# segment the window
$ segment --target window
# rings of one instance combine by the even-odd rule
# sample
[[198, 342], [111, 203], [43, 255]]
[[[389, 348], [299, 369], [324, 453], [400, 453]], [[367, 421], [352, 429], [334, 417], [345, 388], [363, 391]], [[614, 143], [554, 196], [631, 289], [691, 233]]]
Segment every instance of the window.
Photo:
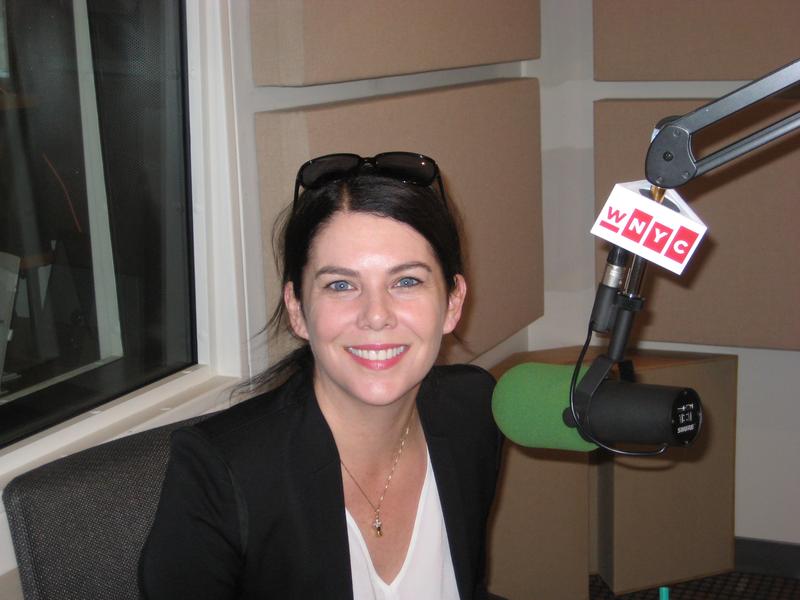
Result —
[[178, 0], [0, 0], [0, 167], [0, 447], [13, 442], [196, 362], [188, 178], [183, 6]]

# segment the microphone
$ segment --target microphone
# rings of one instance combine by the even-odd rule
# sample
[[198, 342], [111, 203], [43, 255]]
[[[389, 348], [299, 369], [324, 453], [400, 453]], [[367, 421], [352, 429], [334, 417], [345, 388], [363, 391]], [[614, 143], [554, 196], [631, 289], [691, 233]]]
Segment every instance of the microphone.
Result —
[[[643, 384], [606, 379], [599, 384], [588, 405], [581, 410], [579, 417], [581, 427], [602, 444], [630, 443], [637, 444], [655, 444], [667, 446], [688, 446], [696, 437], [702, 424], [702, 408], [698, 394], [690, 388]], [[569, 391], [573, 366], [533, 363], [525, 363], [512, 368], [499, 379], [493, 393], [492, 410], [497, 425], [508, 438], [521, 446], [587, 452], [595, 449], [599, 446], [583, 438], [575, 425], [569, 405]]]

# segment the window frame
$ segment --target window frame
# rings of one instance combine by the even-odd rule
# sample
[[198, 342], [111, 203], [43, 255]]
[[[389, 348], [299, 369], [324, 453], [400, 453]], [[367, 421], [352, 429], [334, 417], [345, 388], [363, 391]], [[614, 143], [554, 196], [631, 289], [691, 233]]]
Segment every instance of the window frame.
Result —
[[[185, 1], [187, 93], [188, 98], [190, 182], [192, 193], [192, 224], [196, 321], [196, 338], [198, 363], [8, 446], [0, 450], [0, 488], [18, 474], [65, 455], [127, 434], [229, 406], [229, 387], [250, 371], [245, 331], [245, 277], [241, 267], [242, 241], [235, 127], [232, 81], [228, 68], [233, 63], [228, 8], [224, 3]], [[9, 544], [0, 544], [0, 575], [16, 564]], [[5, 511], [0, 514], [0, 529], [5, 528]]]

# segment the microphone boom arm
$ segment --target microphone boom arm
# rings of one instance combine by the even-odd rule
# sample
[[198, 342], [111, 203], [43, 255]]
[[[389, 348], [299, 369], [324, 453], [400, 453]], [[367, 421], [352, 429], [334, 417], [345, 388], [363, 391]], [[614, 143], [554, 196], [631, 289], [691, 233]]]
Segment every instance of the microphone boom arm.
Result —
[[731, 161], [791, 132], [800, 127], [800, 112], [795, 113], [725, 147], [699, 160], [695, 158], [692, 149], [692, 140], [695, 133], [741, 110], [759, 102], [797, 84], [800, 79], [800, 60], [797, 60], [685, 115], [663, 120], [659, 131], [650, 144], [645, 161], [645, 172], [647, 180], [655, 186], [668, 189], [676, 188], [687, 183], [696, 177]]

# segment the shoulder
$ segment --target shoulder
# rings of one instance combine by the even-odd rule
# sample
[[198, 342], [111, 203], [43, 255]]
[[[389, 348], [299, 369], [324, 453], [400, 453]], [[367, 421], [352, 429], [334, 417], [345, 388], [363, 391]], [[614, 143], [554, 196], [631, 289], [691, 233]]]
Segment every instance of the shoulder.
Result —
[[435, 432], [454, 429], [484, 430], [488, 433], [494, 431], [495, 427], [491, 413], [491, 397], [496, 382], [490, 373], [479, 367], [472, 365], [435, 366], [424, 381], [418, 397], [418, 407]]
[[[479, 486], [475, 491], [476, 497], [483, 497], [487, 508], [493, 494], [502, 446], [502, 437], [492, 415], [491, 402], [495, 381], [489, 373], [478, 367], [470, 365], [454, 365], [434, 368], [426, 379], [419, 392], [417, 406], [429, 446], [430, 455], [435, 471], [447, 464], [452, 464], [464, 486]], [[447, 453], [441, 453], [441, 439], [446, 440]]]
[[213, 447], [229, 462], [236, 462], [239, 457], [245, 460], [255, 454], [272, 450], [286, 438], [286, 434], [297, 426], [313, 397], [311, 385], [303, 380], [303, 373], [298, 373], [280, 387], [265, 393], [252, 397], [191, 426], [175, 432], [172, 438], [193, 437], [196, 441], [202, 439], [206, 445]]
[[428, 377], [439, 392], [452, 393], [458, 394], [460, 398], [473, 398], [477, 400], [485, 399], [491, 395], [496, 382], [493, 376], [485, 370], [475, 365], [458, 364], [454, 365], [435, 366]]

